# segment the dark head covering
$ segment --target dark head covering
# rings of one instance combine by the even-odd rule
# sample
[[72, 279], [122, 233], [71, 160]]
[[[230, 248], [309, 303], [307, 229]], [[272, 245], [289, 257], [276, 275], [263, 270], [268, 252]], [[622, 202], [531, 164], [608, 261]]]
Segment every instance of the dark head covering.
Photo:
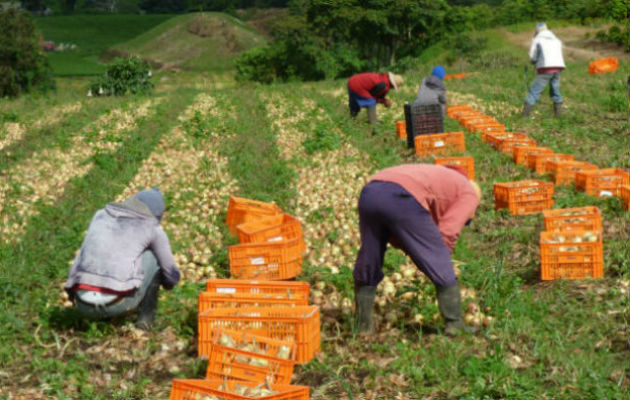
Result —
[[157, 187], [155, 187], [151, 189], [146, 189], [139, 192], [134, 197], [139, 200], [146, 205], [155, 217], [160, 221], [165, 210], [165, 204], [164, 199], [162, 194]]

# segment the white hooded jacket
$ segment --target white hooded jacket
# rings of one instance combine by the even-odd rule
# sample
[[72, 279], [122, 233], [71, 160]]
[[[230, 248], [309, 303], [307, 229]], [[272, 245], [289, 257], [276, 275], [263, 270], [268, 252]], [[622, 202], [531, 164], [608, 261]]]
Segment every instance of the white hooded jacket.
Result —
[[562, 42], [549, 30], [543, 30], [536, 35], [533, 40], [530, 48], [529, 55], [530, 61], [535, 64], [537, 69], [542, 68], [565, 68], [562, 52]]

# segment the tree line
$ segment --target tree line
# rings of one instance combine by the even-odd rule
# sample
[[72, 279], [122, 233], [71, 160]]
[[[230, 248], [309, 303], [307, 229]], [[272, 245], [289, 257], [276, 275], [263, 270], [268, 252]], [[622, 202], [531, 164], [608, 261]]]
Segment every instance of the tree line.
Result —
[[[455, 44], [460, 44], [470, 50], [475, 44], [461, 33], [501, 25], [506, 25], [528, 21], [541, 21], [551, 19], [568, 19], [586, 22], [592, 18], [609, 18], [627, 24], [630, 19], [630, 0], [489, 0], [485, 1], [463, 0], [456, 1], [436, 0], [291, 0], [288, 5], [291, 14], [277, 22], [272, 29], [273, 41], [265, 47], [253, 49], [243, 54], [237, 61], [237, 75], [240, 79], [267, 82], [292, 79], [313, 80], [344, 77], [361, 70], [404, 66], [406, 60], [415, 58], [430, 45], [442, 40]], [[630, 31], [625, 27], [626, 37]]]

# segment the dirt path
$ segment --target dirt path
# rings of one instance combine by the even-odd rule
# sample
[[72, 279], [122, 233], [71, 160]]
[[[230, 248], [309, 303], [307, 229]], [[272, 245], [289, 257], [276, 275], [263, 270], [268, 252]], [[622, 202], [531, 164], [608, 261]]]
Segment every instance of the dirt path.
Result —
[[[628, 53], [624, 52], [622, 47], [613, 44], [603, 43], [593, 39], [597, 31], [604, 29], [608, 29], [608, 26], [596, 28], [572, 26], [553, 29], [552, 30], [563, 43], [564, 56], [566, 61], [582, 61], [593, 60], [597, 58], [610, 57], [617, 57], [619, 60], [628, 58]], [[500, 31], [507, 40], [525, 49], [529, 49], [531, 42], [533, 33], [533, 29], [530, 31], [514, 33], [504, 28], [500, 28]], [[584, 38], [587, 33], [591, 36], [589, 39]]]

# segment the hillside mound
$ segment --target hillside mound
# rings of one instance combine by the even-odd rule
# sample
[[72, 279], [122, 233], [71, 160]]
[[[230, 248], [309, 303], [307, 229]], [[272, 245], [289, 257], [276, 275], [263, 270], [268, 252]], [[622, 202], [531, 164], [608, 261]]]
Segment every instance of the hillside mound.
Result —
[[195, 13], [172, 18], [131, 40], [108, 49], [102, 57], [108, 60], [116, 56], [136, 55], [152, 63], [155, 68], [168, 70], [177, 69], [202, 70], [221, 70], [233, 68], [233, 61], [241, 52], [257, 45], [266, 43], [264, 37], [247, 25], [229, 15], [220, 13]]

